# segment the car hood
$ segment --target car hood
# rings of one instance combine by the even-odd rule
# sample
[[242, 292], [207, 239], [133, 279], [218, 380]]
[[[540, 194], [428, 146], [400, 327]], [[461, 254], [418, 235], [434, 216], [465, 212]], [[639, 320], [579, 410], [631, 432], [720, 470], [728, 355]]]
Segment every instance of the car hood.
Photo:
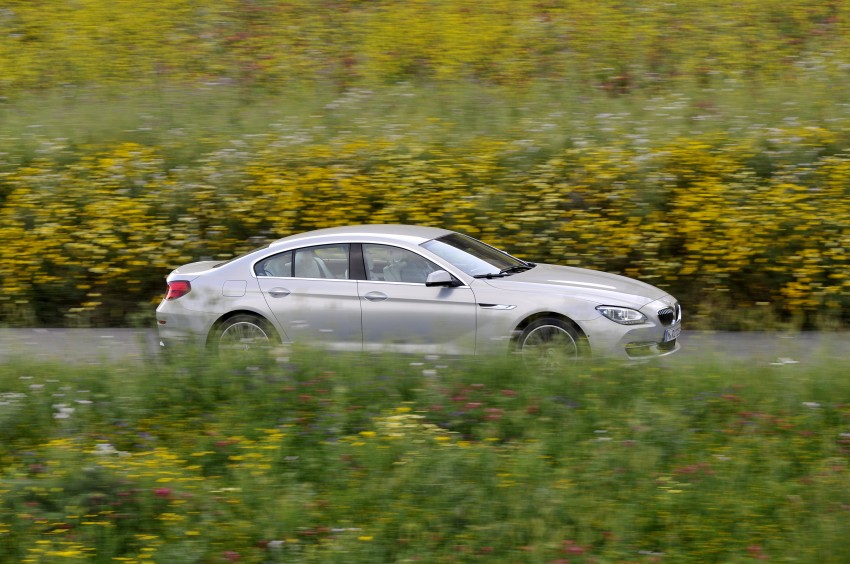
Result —
[[608, 305], [621, 305], [639, 308], [646, 304], [666, 296], [667, 292], [648, 284], [626, 277], [603, 272], [580, 268], [554, 265], [539, 264], [532, 269], [502, 278], [485, 279], [489, 285], [504, 290], [532, 292], [554, 292]]
[[169, 278], [176, 276], [186, 277], [188, 275], [196, 275], [211, 269], [218, 265], [222, 265], [222, 261], [200, 261], [198, 262], [188, 263], [177, 268], [170, 273]]

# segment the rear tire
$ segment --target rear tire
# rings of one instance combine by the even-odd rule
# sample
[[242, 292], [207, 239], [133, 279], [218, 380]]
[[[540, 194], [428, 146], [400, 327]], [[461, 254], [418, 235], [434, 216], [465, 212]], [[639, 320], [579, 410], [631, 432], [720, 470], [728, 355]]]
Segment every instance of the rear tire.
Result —
[[267, 349], [279, 343], [279, 339], [275, 330], [268, 321], [258, 316], [249, 314], [238, 314], [221, 323], [213, 334], [210, 344], [219, 354], [238, 353]]
[[561, 319], [550, 317], [536, 319], [523, 329], [516, 342], [516, 350], [528, 365], [536, 368], [549, 369], [556, 369], [570, 364], [583, 357], [588, 356], [589, 349], [586, 337], [572, 324]]

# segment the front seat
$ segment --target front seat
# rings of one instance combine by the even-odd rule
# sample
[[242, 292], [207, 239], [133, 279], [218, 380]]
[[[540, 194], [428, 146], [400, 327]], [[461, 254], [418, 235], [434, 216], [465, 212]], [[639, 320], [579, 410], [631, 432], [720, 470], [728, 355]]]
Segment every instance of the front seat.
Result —
[[390, 253], [389, 264], [383, 269], [384, 279], [388, 281], [394, 281], [398, 282], [402, 281], [402, 271], [406, 265], [406, 254], [399, 250], [391, 250]]

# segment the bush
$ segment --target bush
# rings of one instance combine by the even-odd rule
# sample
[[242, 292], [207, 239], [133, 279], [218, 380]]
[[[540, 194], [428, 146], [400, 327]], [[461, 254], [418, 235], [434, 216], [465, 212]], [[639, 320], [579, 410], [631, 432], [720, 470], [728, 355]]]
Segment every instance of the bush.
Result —
[[[209, 153], [188, 166], [169, 169], [158, 147], [127, 143], [92, 153], [63, 151], [62, 160], [50, 155], [10, 170], [2, 179], [5, 196], [0, 214], [0, 312], [5, 323], [122, 324], [136, 311], [150, 311], [162, 293], [164, 275], [179, 264], [208, 257], [225, 259], [268, 240], [309, 229], [356, 223], [414, 223], [459, 229], [529, 259], [618, 272], [668, 289], [684, 303], [691, 323], [719, 327], [745, 323], [743, 311], [812, 323], [848, 316], [850, 276], [847, 266], [850, 160], [844, 153], [829, 154], [835, 135], [824, 129], [774, 131], [773, 150], [760, 148], [758, 139], [732, 139], [717, 135], [646, 146], [588, 144], [517, 163], [512, 144], [477, 138], [454, 148], [340, 136], [326, 144], [281, 145], [282, 139], [269, 135], [246, 139], [239, 150], [226, 149]], [[754, 163], [769, 160], [772, 172], [764, 176]], [[806, 152], [806, 162], [784, 155]]]
[[815, 0], [796, 0], [764, 6], [761, 0], [741, 0], [735, 4], [707, 6], [699, 0], [679, 0], [675, 6], [656, 0], [652, 2], [499, 0], [476, 4], [458, 0], [340, 2], [336, 0], [224, 0], [115, 1], [91, 0], [83, 4], [15, 2], [0, 13], [0, 23], [6, 31], [0, 39], [0, 94], [14, 97], [51, 86], [111, 85], [179, 83], [208, 84], [227, 82], [273, 90], [296, 84], [320, 83], [342, 89], [357, 83], [377, 84], [407, 80], [469, 81], [523, 87], [538, 78], [572, 82], [586, 89], [599, 88], [613, 95], [680, 85], [705, 85], [728, 79], [765, 83], [788, 80], [816, 66], [839, 79], [850, 48], [847, 21], [850, 11], [844, 2]]

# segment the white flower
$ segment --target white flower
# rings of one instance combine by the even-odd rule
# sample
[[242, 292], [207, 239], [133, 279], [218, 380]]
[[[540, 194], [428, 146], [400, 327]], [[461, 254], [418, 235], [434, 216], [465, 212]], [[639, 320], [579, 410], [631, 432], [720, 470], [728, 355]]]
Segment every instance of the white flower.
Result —
[[95, 449], [94, 454], [101, 455], [110, 455], [119, 453], [114, 446], [108, 443], [99, 443], [95, 445]]
[[779, 357], [776, 362], [772, 362], [771, 365], [778, 366], [794, 364], [798, 364], [800, 362], [790, 358], [784, 357]]
[[68, 419], [74, 412], [76, 408], [69, 407], [65, 404], [54, 404], [53, 407], [58, 411], [53, 415], [54, 419]]

